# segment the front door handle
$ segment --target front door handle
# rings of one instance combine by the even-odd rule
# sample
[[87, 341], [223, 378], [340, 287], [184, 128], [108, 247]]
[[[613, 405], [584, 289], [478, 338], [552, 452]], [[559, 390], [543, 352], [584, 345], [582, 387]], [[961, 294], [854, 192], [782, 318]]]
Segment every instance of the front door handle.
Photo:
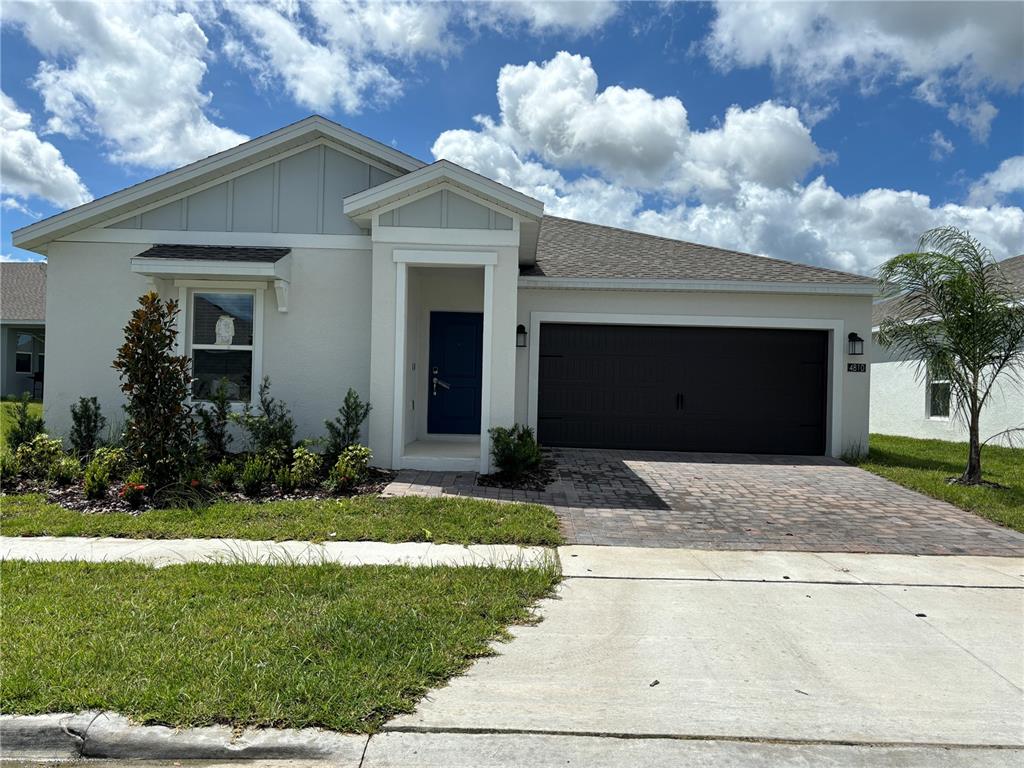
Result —
[[437, 387], [440, 386], [446, 390], [450, 390], [450, 385], [446, 382], [440, 379], [435, 375], [432, 379], [432, 395], [435, 396], [437, 395]]

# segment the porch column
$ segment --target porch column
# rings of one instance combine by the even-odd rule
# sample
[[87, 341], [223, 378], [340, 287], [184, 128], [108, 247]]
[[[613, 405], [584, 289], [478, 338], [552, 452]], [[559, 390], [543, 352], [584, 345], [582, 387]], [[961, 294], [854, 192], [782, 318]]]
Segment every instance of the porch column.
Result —
[[400, 468], [400, 459], [404, 452], [404, 442], [405, 428], [404, 423], [406, 392], [405, 394], [405, 373], [406, 365], [408, 290], [407, 286], [408, 270], [406, 261], [396, 261], [395, 296], [395, 317], [393, 425], [392, 467]]

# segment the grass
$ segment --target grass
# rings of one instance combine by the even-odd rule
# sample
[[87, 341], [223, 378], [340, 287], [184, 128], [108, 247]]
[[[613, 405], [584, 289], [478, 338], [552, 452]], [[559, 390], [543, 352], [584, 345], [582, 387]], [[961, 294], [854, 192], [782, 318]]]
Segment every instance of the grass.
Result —
[[[16, 401], [4, 400], [0, 402], [0, 450], [7, 448], [7, 435], [13, 424], [14, 413], [18, 405]], [[43, 407], [41, 401], [34, 401], [29, 404], [29, 412], [35, 416], [42, 417], [42, 411]]]
[[224, 722], [235, 726], [322, 727], [348, 732], [374, 732], [387, 718], [411, 710], [419, 696], [465, 669], [474, 658], [489, 654], [488, 641], [505, 637], [507, 625], [531, 620], [530, 605], [549, 592], [558, 579], [555, 569], [436, 568], [187, 564], [156, 569], [131, 563], [50, 563], [6, 561], [1, 564], [4, 625], [0, 640], [4, 671], [0, 684], [0, 712], [25, 714], [100, 709], [117, 711], [141, 723], [193, 726]]
[[562, 543], [556, 516], [548, 507], [459, 498], [394, 497], [361, 496], [345, 499], [256, 502], [221, 502], [195, 509], [153, 509], [134, 515], [122, 513], [88, 514], [69, 510], [47, 501], [41, 494], [4, 496], [0, 502], [0, 534], [8, 536], [106, 536], [136, 538], [238, 538], [262, 540], [369, 540], [393, 542], [422, 541], [461, 543], [494, 543], [554, 545]]
[[912, 489], [948, 502], [1018, 531], [1024, 532], [1024, 449], [987, 445], [982, 450], [982, 466], [984, 479], [1003, 487], [950, 485], [946, 480], [960, 475], [966, 466], [967, 444], [896, 436], [871, 434], [869, 456], [854, 462], [860, 467]]

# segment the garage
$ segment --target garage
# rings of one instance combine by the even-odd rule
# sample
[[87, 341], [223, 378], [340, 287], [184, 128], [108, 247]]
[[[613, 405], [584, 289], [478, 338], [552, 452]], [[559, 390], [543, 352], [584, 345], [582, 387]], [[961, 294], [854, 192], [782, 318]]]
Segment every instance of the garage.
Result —
[[540, 328], [537, 419], [538, 441], [547, 446], [746, 453], [821, 455], [826, 452], [826, 399], [828, 388], [828, 331], [814, 330], [543, 323]]

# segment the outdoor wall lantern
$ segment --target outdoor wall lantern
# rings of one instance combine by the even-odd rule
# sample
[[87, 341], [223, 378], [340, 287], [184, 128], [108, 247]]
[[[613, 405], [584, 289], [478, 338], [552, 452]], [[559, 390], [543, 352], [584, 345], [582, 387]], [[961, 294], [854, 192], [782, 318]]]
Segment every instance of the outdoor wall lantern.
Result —
[[848, 351], [849, 355], [864, 355], [864, 339], [860, 337], [857, 333], [852, 332], [848, 334]]
[[519, 324], [516, 329], [516, 348], [525, 348], [527, 345], [527, 333], [525, 325]]

